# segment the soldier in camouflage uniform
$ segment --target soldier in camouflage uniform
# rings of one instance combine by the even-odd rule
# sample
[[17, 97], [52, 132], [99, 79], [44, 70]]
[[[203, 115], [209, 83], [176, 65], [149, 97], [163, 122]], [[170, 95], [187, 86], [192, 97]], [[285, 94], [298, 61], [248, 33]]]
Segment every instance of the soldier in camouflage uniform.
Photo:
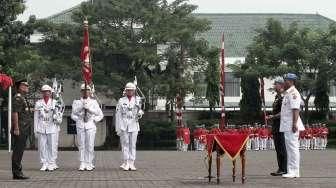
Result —
[[28, 86], [27, 80], [21, 80], [16, 83], [17, 92], [12, 103], [12, 128], [11, 132], [13, 136], [13, 142], [12, 165], [12, 169], [13, 179], [28, 179], [28, 177], [23, 175], [22, 171], [22, 167], [21, 163], [23, 154], [26, 146], [26, 143], [30, 128], [33, 124], [33, 110], [32, 105], [30, 105], [26, 97], [29, 89]]

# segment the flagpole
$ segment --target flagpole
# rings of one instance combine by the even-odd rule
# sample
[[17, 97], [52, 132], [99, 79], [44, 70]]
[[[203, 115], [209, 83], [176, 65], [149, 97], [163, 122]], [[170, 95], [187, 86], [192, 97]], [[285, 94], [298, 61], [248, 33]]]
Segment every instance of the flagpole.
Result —
[[11, 134], [12, 120], [11, 122], [12, 118], [11, 120], [12, 104], [12, 88], [13, 87], [9, 86], [8, 93], [8, 152], [11, 152]]
[[221, 98], [221, 113], [220, 128], [222, 131], [225, 127], [226, 123], [225, 117], [226, 115], [225, 112], [225, 100], [224, 102], [225, 94], [225, 67], [224, 50], [224, 33], [222, 33], [221, 45], [221, 49], [220, 54], [221, 54], [220, 61], [220, 86], [221, 94], [220, 92]]
[[[85, 36], [87, 32], [87, 36], [88, 34], [88, 22], [86, 17], [83, 23], [84, 27], [84, 37], [87, 37]], [[87, 95], [87, 84], [88, 84], [86, 79], [85, 78], [84, 76], [84, 82], [85, 86], [84, 90], [85, 89], [83, 97], [85, 100], [88, 96]], [[84, 112], [84, 122], [87, 122], [88, 118], [87, 120], [87, 110], [85, 107]], [[84, 62], [82, 63], [85, 63], [85, 59]], [[89, 47], [89, 44], [88, 45]]]
[[260, 79], [260, 96], [262, 104], [263, 110], [263, 118], [265, 125], [266, 126], [267, 126], [266, 111], [265, 101], [264, 88], [264, 79], [262, 76]]

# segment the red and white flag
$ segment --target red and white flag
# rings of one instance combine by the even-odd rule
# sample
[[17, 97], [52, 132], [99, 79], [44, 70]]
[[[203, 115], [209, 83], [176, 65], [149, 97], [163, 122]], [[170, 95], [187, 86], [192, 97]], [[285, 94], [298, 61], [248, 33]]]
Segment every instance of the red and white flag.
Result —
[[88, 22], [86, 19], [84, 22], [84, 33], [82, 46], [80, 56], [82, 63], [82, 75], [84, 80], [86, 84], [91, 84], [92, 80], [92, 66], [90, 60], [90, 52], [89, 39]]
[[1, 73], [0, 74], [0, 85], [3, 90], [7, 90], [9, 87], [13, 86], [13, 79], [9, 76], [5, 74]]
[[225, 68], [224, 51], [224, 32], [222, 35], [221, 45], [220, 58], [220, 92], [221, 110], [221, 116], [220, 125], [220, 129], [223, 130], [226, 124], [225, 119], [225, 105], [224, 101], [225, 91]]

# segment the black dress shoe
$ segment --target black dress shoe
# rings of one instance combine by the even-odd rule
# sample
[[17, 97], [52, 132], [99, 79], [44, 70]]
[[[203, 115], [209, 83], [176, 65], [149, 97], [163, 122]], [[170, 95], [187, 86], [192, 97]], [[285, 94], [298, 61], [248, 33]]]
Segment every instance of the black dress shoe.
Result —
[[20, 180], [30, 179], [29, 178], [29, 177], [22, 175], [13, 175], [13, 179]]
[[275, 176], [283, 176], [281, 175], [286, 174], [286, 172], [280, 171], [276, 171], [278, 172], [274, 172], [270, 173], [270, 175]]

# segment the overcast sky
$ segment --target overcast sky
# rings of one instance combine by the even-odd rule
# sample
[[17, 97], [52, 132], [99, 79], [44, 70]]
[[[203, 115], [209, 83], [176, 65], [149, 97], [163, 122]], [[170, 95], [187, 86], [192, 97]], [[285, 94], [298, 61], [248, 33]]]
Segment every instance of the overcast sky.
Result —
[[[195, 4], [199, 6], [196, 12], [203, 13], [306, 13], [313, 14], [318, 13], [331, 19], [336, 20], [336, 0], [190, 0], [189, 3]], [[26, 4], [27, 8], [23, 15], [19, 17], [20, 20], [25, 21], [28, 19], [29, 15], [35, 15], [39, 18], [44, 18], [70, 8], [78, 4], [84, 0], [26, 0]], [[173, 0], [167, 0], [171, 2]]]

